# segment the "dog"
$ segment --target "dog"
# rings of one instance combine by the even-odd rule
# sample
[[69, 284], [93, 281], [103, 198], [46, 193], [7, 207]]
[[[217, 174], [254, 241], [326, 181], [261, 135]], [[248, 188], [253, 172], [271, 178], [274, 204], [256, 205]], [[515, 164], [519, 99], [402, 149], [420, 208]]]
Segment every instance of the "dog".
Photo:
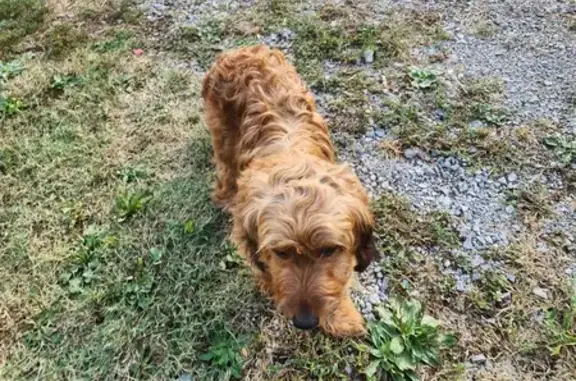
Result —
[[369, 206], [369, 199], [358, 178], [349, 167], [335, 163], [335, 152], [326, 123], [318, 112], [312, 95], [281, 51], [258, 45], [222, 53], [205, 76], [202, 89], [205, 122], [211, 134], [217, 178], [213, 195], [214, 203], [232, 215], [232, 239], [251, 266], [261, 292], [272, 298], [279, 311], [301, 329], [311, 329], [319, 326], [327, 333], [336, 336], [357, 336], [365, 333], [364, 321], [349, 296], [349, 284], [354, 271], [362, 272], [378, 254], [373, 233], [375, 220]]

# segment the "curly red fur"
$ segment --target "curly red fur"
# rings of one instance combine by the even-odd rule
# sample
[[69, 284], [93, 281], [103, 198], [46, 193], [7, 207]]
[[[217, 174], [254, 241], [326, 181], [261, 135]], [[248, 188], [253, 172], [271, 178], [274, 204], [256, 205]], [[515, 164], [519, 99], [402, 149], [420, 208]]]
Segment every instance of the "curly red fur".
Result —
[[[376, 254], [372, 236], [373, 218], [368, 206], [368, 198], [357, 177], [348, 167], [335, 163], [334, 150], [325, 121], [317, 112], [313, 97], [280, 51], [261, 46], [254, 46], [222, 54], [205, 77], [202, 94], [205, 102], [205, 119], [211, 133], [217, 174], [214, 201], [233, 215], [233, 239], [252, 265], [262, 291], [272, 297], [282, 313], [291, 318], [305, 310], [318, 317], [322, 328], [333, 335], [352, 335], [364, 333], [363, 320], [353, 305], [348, 294], [348, 284], [354, 269], [362, 271]], [[335, 254], [326, 256], [327, 249]]]

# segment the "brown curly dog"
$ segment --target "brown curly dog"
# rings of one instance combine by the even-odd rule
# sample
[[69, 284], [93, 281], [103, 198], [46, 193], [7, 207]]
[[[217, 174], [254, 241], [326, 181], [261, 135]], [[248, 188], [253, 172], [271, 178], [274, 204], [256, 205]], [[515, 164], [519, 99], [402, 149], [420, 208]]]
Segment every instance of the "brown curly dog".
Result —
[[211, 134], [217, 171], [217, 181], [213, 199], [218, 205], [233, 215], [233, 239], [254, 270], [261, 291], [273, 299], [278, 309], [300, 329], [309, 329], [319, 326], [331, 335], [342, 336], [359, 335], [365, 332], [363, 319], [351, 301], [348, 288], [353, 271], [363, 271], [377, 254], [372, 233], [374, 221], [367, 196], [358, 179], [349, 167], [335, 163], [334, 150], [326, 124], [317, 111], [313, 97], [280, 51], [263, 46], [253, 46], [222, 54], [204, 78], [202, 95], [205, 102], [205, 119]]

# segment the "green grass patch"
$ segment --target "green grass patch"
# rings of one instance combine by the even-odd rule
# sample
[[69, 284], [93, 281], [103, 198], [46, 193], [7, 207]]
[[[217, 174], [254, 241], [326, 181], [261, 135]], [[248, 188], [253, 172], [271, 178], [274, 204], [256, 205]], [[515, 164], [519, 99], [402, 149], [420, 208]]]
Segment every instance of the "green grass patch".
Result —
[[543, 139], [544, 145], [553, 152], [556, 157], [562, 164], [567, 165], [574, 163], [576, 163], [576, 139], [566, 135], [555, 134], [555, 135], [548, 136]]
[[378, 223], [376, 231], [385, 254], [395, 255], [399, 252], [405, 251], [417, 246], [430, 247], [436, 246], [449, 248], [453, 247], [459, 243], [458, 235], [452, 226], [449, 215], [442, 212], [432, 212], [420, 214], [414, 210], [406, 199], [391, 193], [385, 193], [374, 202], [373, 208], [376, 219]]
[[28, 35], [35, 32], [43, 23], [48, 11], [44, 1], [38, 0], [0, 0], [0, 58], [8, 56], [15, 52], [13, 50], [20, 41]]

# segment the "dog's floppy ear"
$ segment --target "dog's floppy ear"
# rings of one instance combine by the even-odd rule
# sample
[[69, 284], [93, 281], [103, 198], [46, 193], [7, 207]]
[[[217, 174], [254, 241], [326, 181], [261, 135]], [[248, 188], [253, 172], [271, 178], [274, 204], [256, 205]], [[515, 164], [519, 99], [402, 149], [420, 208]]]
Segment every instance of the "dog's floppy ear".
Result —
[[363, 272], [370, 264], [373, 260], [379, 258], [379, 254], [377, 250], [373, 232], [371, 228], [363, 229], [358, 238], [358, 243], [355, 254], [357, 259], [357, 264], [354, 269], [355, 271], [359, 272]]
[[258, 244], [252, 239], [248, 238], [247, 243], [247, 250], [248, 248], [251, 263], [255, 265], [260, 271], [265, 272], [266, 270], [266, 264], [259, 259], [258, 252]]

